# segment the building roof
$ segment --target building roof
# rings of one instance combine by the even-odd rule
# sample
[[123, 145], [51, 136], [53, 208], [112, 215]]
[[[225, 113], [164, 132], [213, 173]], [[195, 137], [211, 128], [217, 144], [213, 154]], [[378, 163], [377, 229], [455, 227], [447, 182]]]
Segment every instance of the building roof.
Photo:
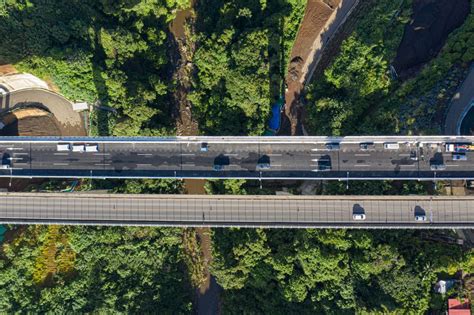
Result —
[[471, 315], [470, 308], [469, 300], [468, 299], [464, 299], [460, 300], [456, 298], [457, 299], [448, 299], [448, 315]]
[[30, 74], [26, 73], [20, 73], [4, 76], [0, 76], [0, 85], [8, 90], [9, 92], [26, 89], [37, 88], [48, 89], [47, 83], [36, 77]]

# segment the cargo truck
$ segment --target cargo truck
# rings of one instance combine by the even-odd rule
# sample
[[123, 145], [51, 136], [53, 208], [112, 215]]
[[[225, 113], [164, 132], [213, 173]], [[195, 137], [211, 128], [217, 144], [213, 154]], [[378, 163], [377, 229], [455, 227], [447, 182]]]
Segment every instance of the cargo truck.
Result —
[[474, 145], [472, 144], [453, 143], [447, 143], [446, 142], [445, 147], [446, 152], [463, 152], [474, 151]]

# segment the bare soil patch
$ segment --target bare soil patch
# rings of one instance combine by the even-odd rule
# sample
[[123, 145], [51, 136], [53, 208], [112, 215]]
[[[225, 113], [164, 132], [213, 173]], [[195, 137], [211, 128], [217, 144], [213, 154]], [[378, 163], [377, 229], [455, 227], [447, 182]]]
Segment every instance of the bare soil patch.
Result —
[[285, 114], [287, 117], [282, 120], [283, 129], [280, 133], [287, 132], [288, 126], [291, 135], [300, 134], [302, 131], [297, 128], [299, 112], [301, 109], [300, 97], [304, 87], [303, 82], [306, 75], [304, 65], [308, 59], [313, 57], [314, 49], [313, 45], [320, 35], [333, 12], [337, 7], [341, 0], [332, 0], [328, 1], [316, 0], [308, 0], [302, 22], [292, 49], [286, 80], [287, 89], [285, 95]]
[[25, 109], [21, 109], [7, 114], [1, 118], [1, 119], [5, 126], [0, 132], [0, 136], [59, 136], [61, 135], [56, 118], [50, 113], [37, 108], [27, 108]]
[[201, 179], [184, 179], [186, 192], [188, 194], [206, 194], [204, 187], [206, 181]]
[[11, 64], [7, 64], [5, 65], [0, 65], [0, 75], [8, 75], [18, 73], [18, 72]]

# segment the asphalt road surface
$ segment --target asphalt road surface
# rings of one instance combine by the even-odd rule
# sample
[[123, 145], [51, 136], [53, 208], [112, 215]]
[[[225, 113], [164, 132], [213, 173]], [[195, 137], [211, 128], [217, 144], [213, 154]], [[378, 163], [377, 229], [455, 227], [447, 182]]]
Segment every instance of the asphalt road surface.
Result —
[[[216, 196], [194, 195], [135, 195], [24, 193], [0, 193], [0, 222], [20, 224], [70, 224], [192, 226], [284, 227], [304, 228], [308, 227], [349, 228], [474, 228], [474, 197], [387, 196]], [[366, 220], [354, 220], [353, 214], [365, 214]], [[426, 221], [415, 221], [415, 215], [424, 216]]]
[[460, 130], [462, 122], [465, 116], [468, 112], [472, 105], [471, 105], [474, 100], [474, 64], [472, 64], [469, 73], [459, 89], [455, 94], [451, 102], [447, 113], [445, 125], [445, 134], [460, 134]]
[[[474, 137], [429, 136], [431, 137], [349, 137], [341, 138], [319, 137], [191, 137], [157, 138], [26, 138], [6, 137], [0, 138], [0, 152], [4, 166], [0, 171], [1, 177], [84, 178], [241, 178], [266, 179], [408, 179], [423, 180], [454, 179], [474, 179], [474, 152], [463, 152], [464, 160], [456, 160], [452, 152], [446, 152], [445, 144], [454, 142], [470, 144], [474, 142]], [[97, 145], [98, 152], [88, 152], [58, 151], [58, 144], [68, 144], [72, 146]], [[389, 142], [399, 148], [389, 150], [386, 146]], [[338, 147], [329, 148], [327, 143], [339, 143]], [[207, 151], [201, 149], [203, 143], [207, 144]], [[361, 143], [372, 143], [365, 148]]]

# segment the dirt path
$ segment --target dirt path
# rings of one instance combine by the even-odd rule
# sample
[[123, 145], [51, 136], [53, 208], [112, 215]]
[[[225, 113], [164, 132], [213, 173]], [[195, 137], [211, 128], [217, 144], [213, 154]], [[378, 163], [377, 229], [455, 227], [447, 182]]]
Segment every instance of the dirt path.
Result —
[[303, 135], [303, 130], [300, 117], [302, 108], [300, 99], [305, 86], [310, 80], [322, 56], [323, 51], [339, 28], [346, 20], [360, 0], [308, 0], [304, 16], [294, 44], [292, 50], [286, 79], [287, 89], [285, 95], [285, 114], [288, 118], [290, 125], [290, 135]]

